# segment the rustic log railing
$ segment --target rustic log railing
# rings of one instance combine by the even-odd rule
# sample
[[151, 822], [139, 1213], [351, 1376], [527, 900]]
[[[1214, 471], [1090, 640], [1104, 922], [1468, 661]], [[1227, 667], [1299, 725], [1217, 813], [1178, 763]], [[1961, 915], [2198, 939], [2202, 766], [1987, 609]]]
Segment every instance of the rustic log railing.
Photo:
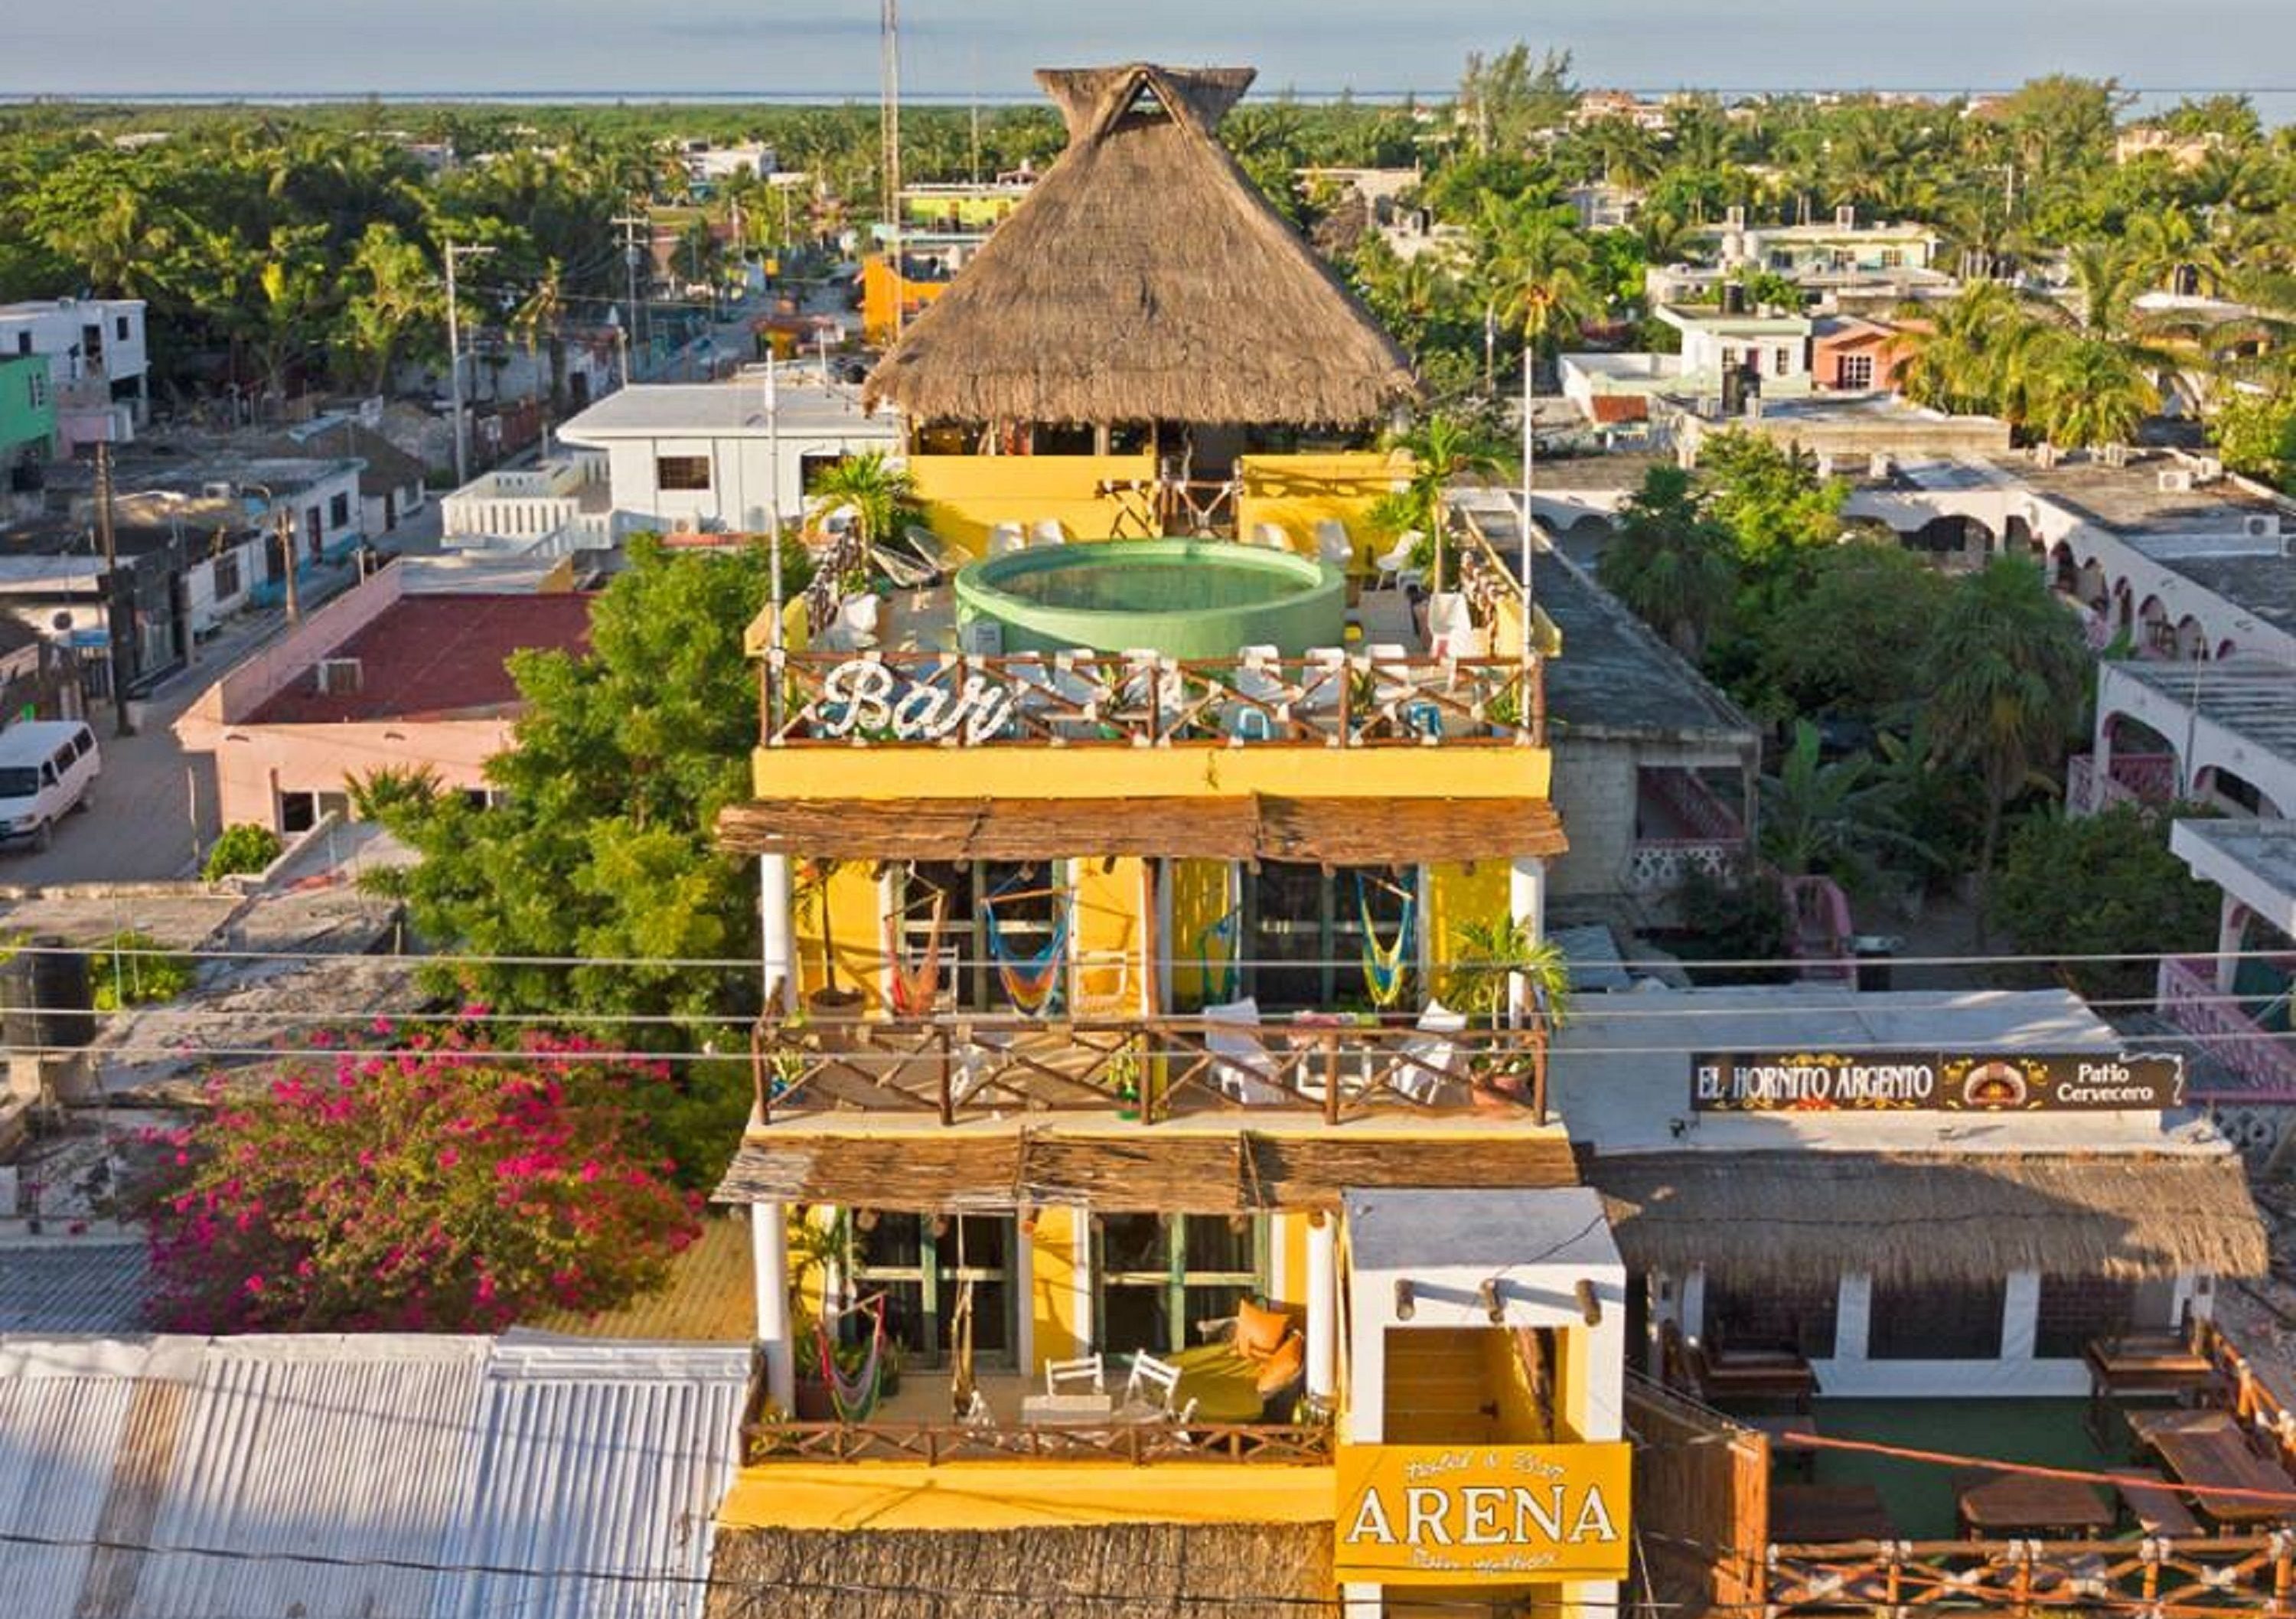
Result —
[[1040, 1021], [1013, 1016], [898, 1021], [761, 1022], [752, 1034], [753, 1103], [759, 1122], [840, 1109], [937, 1115], [944, 1125], [1021, 1111], [1111, 1111], [1145, 1124], [1218, 1111], [1316, 1113], [1329, 1124], [1384, 1113], [1480, 1112], [1547, 1117], [1547, 1031], [1542, 1021], [1520, 1029], [1437, 1031], [1321, 1021], [1249, 1024], [1200, 1018]]
[[1544, 728], [1544, 669], [1540, 660], [1387, 657], [1333, 651], [1322, 656], [1190, 660], [1079, 652], [989, 656], [938, 653], [775, 653], [761, 666], [767, 746], [1075, 747], [1309, 745], [1332, 747], [1485, 747], [1541, 744]]
[[2296, 1590], [2296, 1535], [2284, 1531], [2262, 1535], [2102, 1541], [1896, 1541], [1769, 1546], [1758, 1598], [1768, 1611], [1993, 1607], [2018, 1610], [2098, 1611], [2132, 1606], [2145, 1613], [2211, 1611], [2287, 1615]]
[[1325, 1466], [1332, 1460], [1332, 1434], [1328, 1426], [1114, 1420], [1104, 1426], [775, 1421], [767, 1418], [744, 1426], [744, 1452], [747, 1464], [796, 1461], [910, 1461], [928, 1466], [1008, 1459], [1117, 1462], [1136, 1466], [1175, 1461], [1213, 1461], [1302, 1466]]

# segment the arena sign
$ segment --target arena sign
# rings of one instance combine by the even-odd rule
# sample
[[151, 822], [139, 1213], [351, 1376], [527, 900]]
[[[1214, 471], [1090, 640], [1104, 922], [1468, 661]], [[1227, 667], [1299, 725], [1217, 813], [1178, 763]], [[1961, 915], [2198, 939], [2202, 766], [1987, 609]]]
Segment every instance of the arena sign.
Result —
[[1342, 1445], [1338, 1452], [1335, 1574], [1340, 1581], [1392, 1584], [1538, 1583], [1566, 1580], [1611, 1581], [1624, 1578], [1628, 1568], [1631, 1450], [1625, 1442], [1573, 1444], [1455, 1446]]
[[2185, 1080], [2184, 1058], [2178, 1055], [2043, 1052], [1950, 1053], [1909, 1051], [1820, 1052], [1699, 1053], [1692, 1057], [1692, 1108], [1698, 1112], [1883, 1111], [2009, 1112], [2076, 1111], [2156, 1111], [2182, 1105]]

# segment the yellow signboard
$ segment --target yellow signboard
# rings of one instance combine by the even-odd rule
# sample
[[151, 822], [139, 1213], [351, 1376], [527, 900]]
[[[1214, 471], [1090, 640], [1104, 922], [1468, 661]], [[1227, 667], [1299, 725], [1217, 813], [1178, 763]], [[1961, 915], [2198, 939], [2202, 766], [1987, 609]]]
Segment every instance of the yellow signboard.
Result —
[[1627, 1442], [1494, 1446], [1341, 1446], [1337, 1459], [1336, 1575], [1340, 1580], [1382, 1583], [1533, 1583], [1566, 1580], [1619, 1580], [1628, 1573], [1631, 1453]]

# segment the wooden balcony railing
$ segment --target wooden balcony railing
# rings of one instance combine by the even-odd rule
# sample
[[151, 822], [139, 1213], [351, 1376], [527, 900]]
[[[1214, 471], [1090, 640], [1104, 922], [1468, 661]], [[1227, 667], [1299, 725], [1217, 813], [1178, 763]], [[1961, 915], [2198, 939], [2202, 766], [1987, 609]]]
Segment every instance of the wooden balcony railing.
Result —
[[1545, 746], [1544, 661], [1377, 656], [1333, 651], [1322, 656], [1201, 661], [1089, 653], [972, 656], [941, 653], [772, 653], [761, 667], [766, 746], [1079, 747], [1308, 745], [1336, 748]]
[[1171, 1461], [1318, 1466], [1332, 1461], [1332, 1434], [1328, 1426], [1160, 1421], [1112, 1421], [1108, 1426], [800, 1422], [765, 1418], [743, 1426], [745, 1465], [800, 1461], [914, 1462], [929, 1466], [1004, 1459], [1116, 1462], [1136, 1466]]
[[1303, 1021], [1256, 1025], [1190, 1017], [1059, 1022], [986, 1017], [942, 1020], [760, 1023], [752, 1035], [754, 1102], [758, 1122], [841, 1110], [937, 1115], [943, 1125], [1027, 1111], [1099, 1111], [1153, 1125], [1178, 1116], [1222, 1112], [1318, 1114], [1329, 1123], [1391, 1113], [1488, 1112], [1547, 1118], [1547, 1034], [1543, 1023], [1520, 1029], [1440, 1031]]

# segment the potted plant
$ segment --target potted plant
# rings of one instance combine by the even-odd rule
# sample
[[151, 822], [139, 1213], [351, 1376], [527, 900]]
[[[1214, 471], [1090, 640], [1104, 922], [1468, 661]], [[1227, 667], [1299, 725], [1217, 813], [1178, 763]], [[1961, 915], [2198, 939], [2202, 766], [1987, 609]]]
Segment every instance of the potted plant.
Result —
[[[1503, 1026], [1511, 1005], [1511, 981], [1518, 973], [1527, 980], [1532, 1004], [1543, 1009], [1548, 1025], [1559, 1027], [1568, 1016], [1571, 990], [1569, 960], [1557, 943], [1536, 937], [1529, 924], [1512, 917], [1491, 921], [1472, 921], [1462, 924], [1456, 933], [1456, 951], [1449, 966], [1447, 999], [1472, 1018], [1487, 1019], [1493, 1031]], [[1496, 1071], [1498, 1060], [1489, 1053], [1472, 1058], [1471, 1087], [1478, 1101], [1516, 1100]]]
[[850, 1037], [845, 1026], [858, 1016], [866, 1000], [859, 987], [840, 984], [829, 887], [840, 862], [818, 859], [807, 864], [808, 875], [796, 895], [800, 916], [815, 924], [821, 941], [824, 966], [824, 983], [804, 993], [805, 1009], [808, 1019], [820, 1026], [816, 1032], [824, 1048]]
[[[849, 1212], [836, 1209], [826, 1220], [816, 1220], [806, 1209], [798, 1209], [787, 1220], [786, 1252], [790, 1318], [794, 1321], [800, 1315], [807, 1282], [817, 1273], [824, 1289], [834, 1267], [846, 1262], [849, 1245]], [[817, 1318], [807, 1331], [793, 1338], [795, 1421], [833, 1421], [835, 1413], [829, 1385], [821, 1374], [824, 1325]]]

